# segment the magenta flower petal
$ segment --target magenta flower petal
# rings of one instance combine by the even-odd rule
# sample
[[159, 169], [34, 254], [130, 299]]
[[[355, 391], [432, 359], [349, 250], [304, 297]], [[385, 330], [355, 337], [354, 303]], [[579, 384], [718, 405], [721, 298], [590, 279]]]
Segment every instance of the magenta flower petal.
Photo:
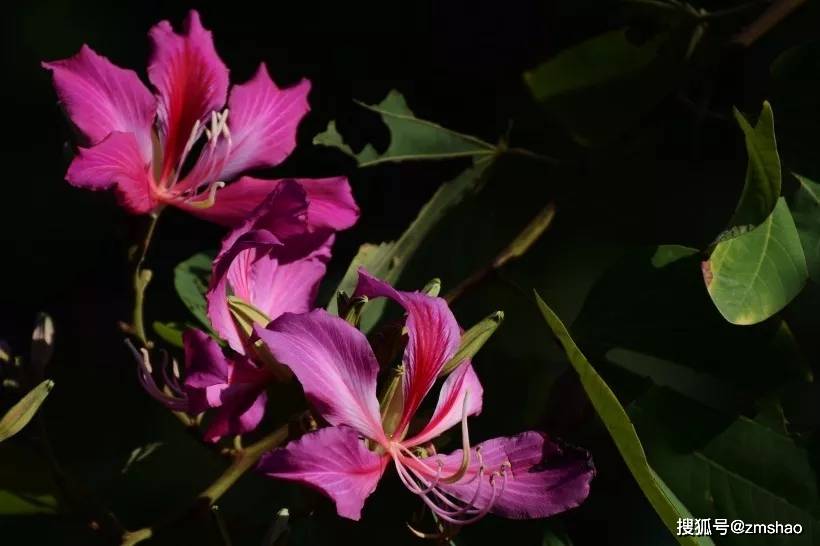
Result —
[[230, 252], [237, 252], [236, 244], [240, 239], [247, 238], [249, 233], [265, 231], [273, 235], [277, 240], [282, 241], [290, 237], [304, 234], [307, 230], [307, 224], [308, 204], [305, 190], [297, 183], [293, 181], [286, 181], [273, 187], [267, 194], [261, 204], [223, 239], [218, 259]]
[[[199, 330], [191, 329], [183, 332], [183, 339], [186, 369], [185, 386], [194, 389], [204, 389], [216, 385], [228, 385], [229, 379], [231, 364], [225, 356], [217, 343], [205, 333]], [[212, 407], [217, 404], [208, 404]]]
[[280, 89], [273, 83], [264, 64], [261, 64], [255, 75], [248, 82], [232, 87], [228, 102], [229, 114], [228, 124], [232, 137], [232, 145], [219, 179], [227, 179], [248, 169], [273, 166], [280, 163], [292, 152], [296, 145], [297, 126], [309, 109], [307, 98], [310, 87], [309, 80], [303, 80], [290, 88]]
[[320, 282], [326, 270], [325, 260], [318, 258], [310, 258], [293, 262], [280, 263], [277, 259], [263, 258], [256, 262], [254, 268], [247, 272], [254, 276], [250, 281], [246, 300], [262, 311], [272, 320], [287, 312], [296, 313], [307, 312], [312, 308]]
[[404, 404], [402, 417], [396, 431], [404, 429], [417, 410], [425, 396], [431, 389], [443, 366], [456, 352], [460, 343], [461, 331], [455, 318], [444, 299], [430, 296], [417, 292], [399, 292], [387, 283], [370, 275], [364, 269], [360, 269], [358, 285], [355, 292], [355, 296], [387, 297], [401, 304], [407, 313], [408, 342], [403, 359], [406, 370], [403, 380]]
[[187, 412], [194, 415], [207, 410], [215, 410], [210, 413], [210, 423], [205, 433], [206, 440], [213, 442], [226, 435], [242, 434], [253, 430], [259, 423], [263, 417], [267, 396], [265, 390], [271, 375], [264, 369], [258, 368], [243, 356], [227, 358], [217, 343], [204, 333], [198, 330], [188, 330], [183, 334], [186, 368], [184, 387], [188, 402]]
[[[476, 415], [481, 412], [483, 400], [483, 388], [470, 362], [461, 365], [446, 379], [441, 388], [437, 405], [431, 418], [427, 425], [413, 437], [403, 443], [410, 446], [423, 444], [432, 440], [459, 423], [465, 414], [469, 416]], [[465, 395], [467, 399], [467, 406], [464, 405]]]
[[[227, 295], [233, 294], [264, 312], [272, 319], [286, 311], [298, 312], [307, 311], [311, 306], [330, 254], [329, 247], [332, 238], [322, 233], [318, 238], [308, 233], [306, 224], [307, 206], [304, 190], [295, 182], [287, 181], [268, 189], [266, 200], [240, 225], [226, 236], [220, 252], [215, 260], [211, 282], [207, 295], [207, 311], [213, 327], [236, 351], [244, 353], [242, 339], [228, 308]], [[275, 301], [284, 295], [288, 298]], [[298, 273], [308, 277], [299, 278]]]
[[224, 437], [244, 434], [253, 430], [257, 427], [263, 418], [267, 400], [267, 395], [262, 384], [255, 383], [231, 386], [221, 392], [221, 405], [210, 415], [210, 421], [204, 435], [206, 441], [215, 442]]
[[118, 200], [128, 211], [135, 213], [145, 213], [150, 211], [158, 204], [152, 195], [147, 165], [142, 157], [134, 134], [130, 133], [114, 132], [92, 148], [79, 148], [77, 156], [73, 160], [66, 174], [66, 180], [74, 186], [95, 190], [109, 189], [115, 187]]
[[162, 172], [159, 179], [167, 179], [173, 170], [177, 168], [184, 149], [192, 133], [196, 122], [204, 120], [211, 112], [220, 108], [225, 104], [228, 86], [228, 70], [215, 51], [211, 32], [202, 27], [198, 13], [192, 10], [186, 18], [183, 35], [176, 34], [168, 21], [161, 21], [148, 32], [154, 48], [148, 68], [149, 79], [158, 91], [158, 117], [164, 145]]
[[354, 200], [349, 182], [345, 176], [318, 179], [298, 179], [297, 181], [307, 193], [308, 204], [308, 223], [314, 229], [331, 229], [337, 231], [346, 229], [352, 226], [359, 219], [359, 209]]
[[200, 218], [231, 228], [241, 225], [266, 199], [276, 187], [273, 181], [261, 180], [244, 177], [230, 184], [223, 189], [218, 190], [213, 206], [206, 208], [198, 208], [183, 201], [176, 201], [175, 205]]
[[275, 320], [266, 328], [256, 327], [256, 333], [268, 348], [277, 361], [289, 367], [298, 378], [310, 403], [332, 425], [349, 425], [369, 438], [379, 441], [386, 441], [380, 420], [379, 405], [376, 394], [377, 361], [364, 334], [342, 319], [329, 314], [323, 310], [319, 309], [308, 313], [298, 314], [287, 313]]
[[316, 488], [334, 501], [339, 515], [354, 520], [359, 520], [365, 500], [375, 489], [388, 459], [367, 449], [364, 442], [355, 431], [347, 427], [328, 427], [305, 435], [284, 448], [277, 449], [263, 456], [258, 467], [259, 471], [271, 477], [294, 481]]
[[[577, 506], [589, 495], [590, 482], [595, 473], [589, 454], [582, 450], [568, 447], [561, 447], [547, 439], [543, 434], [530, 431], [513, 436], [491, 439], [474, 447], [468, 472], [455, 484], [440, 484], [441, 489], [480, 510], [487, 508], [487, 504], [492, 500], [491, 512], [507, 518], [522, 519], [547, 517]], [[446, 471], [454, 471], [461, 464], [462, 454], [460, 449], [441, 459]], [[475, 454], [480, 450], [480, 457]]]
[[151, 157], [151, 128], [156, 109], [156, 101], [134, 71], [117, 67], [106, 58], [97, 54], [85, 44], [75, 56], [62, 60], [43, 63], [43, 67], [52, 71], [54, 85], [60, 101], [74, 124], [87, 137], [89, 145], [97, 144], [113, 132], [123, 132], [133, 134], [143, 165], [148, 164]]

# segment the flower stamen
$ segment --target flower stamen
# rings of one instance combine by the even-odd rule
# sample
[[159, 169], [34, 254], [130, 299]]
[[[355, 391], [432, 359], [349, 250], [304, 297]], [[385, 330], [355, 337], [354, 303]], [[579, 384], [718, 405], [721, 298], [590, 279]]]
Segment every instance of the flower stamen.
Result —
[[224, 181], [213, 181], [208, 187], [205, 193], [207, 193], [207, 198], [197, 201], [193, 200], [201, 194], [185, 199], [184, 202], [193, 207], [201, 209], [206, 209], [212, 207], [215, 203], [216, 191], [226, 186]]

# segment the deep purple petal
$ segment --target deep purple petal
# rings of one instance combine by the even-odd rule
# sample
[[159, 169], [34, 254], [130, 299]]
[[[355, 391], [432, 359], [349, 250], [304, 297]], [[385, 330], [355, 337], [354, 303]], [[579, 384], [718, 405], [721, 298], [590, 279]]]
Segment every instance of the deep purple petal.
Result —
[[405, 292], [396, 290], [387, 283], [370, 275], [364, 269], [360, 269], [358, 286], [355, 291], [356, 296], [364, 295], [370, 297], [388, 297], [402, 305], [407, 313], [408, 342], [403, 359], [406, 371], [403, 377], [404, 406], [402, 416], [397, 430], [400, 431], [407, 426], [423, 400], [434, 384], [443, 366], [456, 352], [460, 343], [461, 331], [455, 318], [444, 299], [430, 296], [417, 292]]
[[[485, 508], [491, 497], [494, 481], [497, 495], [490, 511], [505, 518], [522, 519], [547, 517], [577, 506], [586, 499], [595, 470], [588, 452], [576, 448], [564, 447], [548, 440], [542, 433], [530, 431], [511, 437], [495, 438], [482, 443], [474, 448], [469, 468], [465, 476], [454, 485], [441, 485], [442, 489], [465, 502], [473, 501], [479, 482], [481, 486], [478, 498], [473, 504], [478, 509]], [[441, 459], [445, 470], [451, 472], [459, 467], [463, 453], [459, 450]], [[480, 467], [483, 462], [484, 474], [481, 479], [475, 479]], [[481, 459], [473, 453], [480, 449]]]
[[365, 336], [343, 319], [330, 315], [326, 311], [319, 309], [308, 313], [298, 314], [286, 313], [274, 321], [266, 328], [256, 327], [256, 333], [268, 348], [277, 361], [289, 367], [298, 378], [310, 402], [327, 421], [334, 425], [348, 425], [370, 438], [380, 442], [386, 442], [380, 420], [379, 405], [376, 395], [376, 378], [379, 366]]
[[143, 214], [152, 210], [158, 204], [151, 193], [151, 183], [147, 165], [140, 154], [139, 147], [132, 133], [113, 132], [99, 143], [90, 148], [79, 148], [77, 156], [73, 160], [66, 174], [66, 180], [74, 186], [95, 190], [114, 188], [120, 204], [130, 212], [136, 214]]
[[264, 389], [264, 384], [254, 383], [243, 383], [229, 387], [221, 392], [221, 405], [212, 413], [208, 427], [203, 435], [208, 442], [215, 442], [224, 437], [244, 434], [250, 432], [256, 428], [263, 418], [267, 399], [267, 395]]
[[71, 120], [87, 138], [90, 144], [97, 144], [113, 132], [132, 133], [143, 164], [147, 164], [151, 158], [151, 129], [156, 110], [156, 101], [134, 71], [120, 68], [85, 45], [75, 56], [57, 61], [43, 63], [43, 67], [52, 71], [54, 85], [60, 100]]
[[387, 459], [369, 451], [355, 430], [345, 427], [326, 427], [315, 432], [309, 433], [284, 448], [277, 449], [263, 456], [258, 467], [259, 471], [271, 477], [294, 481], [316, 488], [334, 501], [339, 515], [359, 521], [365, 500], [375, 489], [386, 465]]
[[232, 364], [229, 359], [225, 357], [219, 345], [209, 336], [200, 330], [191, 329], [183, 332], [183, 339], [186, 371], [185, 380], [186, 387], [197, 389], [204, 389], [215, 385], [228, 384], [231, 372]]
[[222, 107], [226, 100], [228, 85], [228, 70], [215, 51], [211, 32], [202, 27], [198, 13], [192, 10], [186, 19], [183, 35], [176, 34], [168, 21], [161, 21], [148, 32], [154, 48], [148, 70], [149, 79], [157, 89], [159, 102], [158, 115], [164, 146], [163, 154], [164, 162], [160, 178], [165, 180], [178, 168], [182, 154], [197, 121], [203, 121], [213, 111]]

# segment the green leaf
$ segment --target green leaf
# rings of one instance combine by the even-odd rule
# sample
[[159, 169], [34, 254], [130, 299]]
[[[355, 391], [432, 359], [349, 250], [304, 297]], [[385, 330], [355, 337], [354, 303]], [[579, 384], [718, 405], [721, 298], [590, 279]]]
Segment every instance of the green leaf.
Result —
[[185, 330], [191, 326], [189, 325], [176, 322], [163, 323], [158, 321], [154, 321], [152, 326], [156, 334], [167, 343], [176, 347], [182, 348], [184, 345], [182, 335]]
[[[480, 188], [486, 172], [492, 161], [485, 159], [477, 162], [454, 179], [443, 184], [423, 207], [416, 218], [397, 241], [382, 243], [378, 245], [368, 244], [363, 245], [351, 263], [337, 289], [349, 294], [354, 292], [357, 280], [357, 272], [360, 267], [364, 267], [371, 274], [392, 284], [396, 282], [408, 263], [432, 229], [444, 218], [447, 213], [471, 194]], [[377, 322], [383, 311], [386, 302], [383, 297], [366, 304], [362, 314], [361, 327], [364, 332], [368, 332]], [[337, 298], [332, 298], [327, 308], [331, 313], [338, 314], [338, 305]]]
[[738, 110], [734, 111], [735, 117], [744, 134], [748, 156], [748, 163], [745, 183], [742, 194], [730, 224], [732, 227], [743, 226], [757, 226], [770, 215], [776, 204], [781, 192], [781, 171], [774, 130], [773, 112], [769, 103], [764, 101], [762, 110], [756, 124], [752, 127], [745, 117]]
[[794, 195], [791, 204], [791, 209], [795, 224], [797, 228], [803, 248], [810, 277], [816, 282], [820, 284], [820, 184], [800, 175], [794, 174], [801, 186]]
[[[698, 517], [738, 519], [748, 522], [765, 522], [800, 523], [803, 527], [802, 535], [770, 535], [760, 544], [789, 546], [814, 545], [820, 530], [817, 478], [808, 453], [787, 436], [746, 417], [726, 415], [706, 408], [663, 388], [654, 387], [629, 406], [629, 413], [643, 441], [649, 461], [660, 477]], [[734, 535], [721, 538], [721, 544], [744, 546], [751, 543], [749, 537]]]
[[29, 392], [10, 409], [0, 420], [0, 443], [16, 434], [24, 427], [25, 427], [34, 416], [50, 392], [54, 385], [53, 380], [44, 380]]
[[[671, 533], [675, 534], [678, 518], [692, 518], [691, 512], [674, 496], [648, 463], [644, 450], [633, 425], [614, 393], [595, 370], [572, 339], [567, 329], [555, 314], [536, 293], [536, 302], [548, 325], [563, 347], [571, 364], [578, 374], [582, 385], [591, 403], [613, 439], [627, 466], [645, 495]], [[693, 546], [714, 544], [709, 537], [677, 536], [680, 544]]]
[[462, 362], [475, 356], [478, 352], [494, 333], [502, 323], [504, 316], [503, 311], [497, 311], [481, 321], [462, 334], [459, 348], [455, 354], [442, 368], [440, 375], [447, 375], [457, 368]]
[[208, 253], [198, 253], [177, 265], [174, 271], [174, 286], [179, 297], [192, 314], [212, 333], [211, 325], [207, 316], [205, 295], [208, 285], [212, 267], [213, 255]]
[[595, 283], [573, 325], [574, 336], [584, 344], [587, 355], [597, 361], [606, 361], [695, 397], [708, 405], [710, 400], [718, 403], [715, 407], [738, 408], [741, 401], [737, 396], [742, 392], [762, 392], [793, 378], [796, 371], [803, 377], [802, 362], [794, 341], [781, 342], [784, 326], [781, 321], [769, 321], [753, 326], [738, 328], [725, 320], [714, 305], [703, 284], [701, 254], [695, 249], [674, 245], [628, 249]]
[[594, 145], [610, 141], [635, 124], [674, 88], [675, 81], [680, 75], [691, 32], [687, 33], [684, 41], [676, 48], [668, 47], [676, 35], [664, 31], [642, 43], [635, 43], [629, 37], [629, 29], [623, 28], [601, 34], [563, 51], [544, 63], [524, 74], [524, 80], [532, 95], [548, 114], [566, 127], [575, 139], [585, 145]]
[[450, 130], [432, 122], [417, 118], [408, 106], [403, 96], [397, 90], [391, 90], [382, 102], [373, 106], [356, 101], [359, 105], [380, 115], [390, 134], [390, 142], [386, 150], [380, 154], [371, 144], [367, 144], [360, 153], [355, 153], [337, 130], [334, 120], [330, 122], [325, 132], [316, 135], [313, 140], [314, 144], [328, 146], [337, 148], [355, 159], [361, 168], [388, 162], [397, 162], [415, 160], [430, 160], [463, 157], [487, 157], [495, 154], [497, 150], [495, 146], [475, 137]]
[[755, 324], [768, 318], [780, 310], [800, 292], [808, 276], [806, 262], [797, 228], [785, 202], [781, 197], [770, 215], [762, 224], [743, 234], [717, 244], [709, 259], [702, 266], [708, 292], [719, 311], [730, 323], [741, 325]]

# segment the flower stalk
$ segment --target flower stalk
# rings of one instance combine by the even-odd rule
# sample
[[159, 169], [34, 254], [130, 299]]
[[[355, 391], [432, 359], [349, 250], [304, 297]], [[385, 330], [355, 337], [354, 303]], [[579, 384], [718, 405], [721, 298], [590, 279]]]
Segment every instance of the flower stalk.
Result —
[[131, 328], [132, 332], [139, 340], [143, 346], [151, 348], [145, 329], [144, 314], [144, 302], [146, 289], [152, 278], [152, 270], [143, 268], [148, 249], [154, 234], [161, 210], [159, 209], [149, 215], [149, 223], [144, 237], [137, 248], [133, 280], [134, 292], [134, 306], [132, 314], [132, 323]]

